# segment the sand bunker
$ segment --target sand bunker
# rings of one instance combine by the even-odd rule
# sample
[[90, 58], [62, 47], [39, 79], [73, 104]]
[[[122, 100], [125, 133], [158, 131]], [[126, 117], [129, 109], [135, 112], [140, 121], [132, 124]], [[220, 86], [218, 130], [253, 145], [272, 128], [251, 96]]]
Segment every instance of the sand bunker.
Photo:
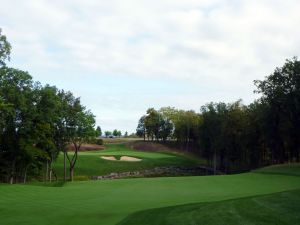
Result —
[[128, 156], [122, 156], [120, 159], [120, 161], [141, 161], [142, 159], [137, 158]]
[[122, 156], [121, 155], [120, 160], [118, 160], [113, 156], [101, 156], [101, 158], [105, 160], [118, 161], [128, 161], [137, 162], [143, 160], [138, 158], [127, 156]]
[[116, 161], [117, 159], [113, 156], [101, 156], [102, 159]]

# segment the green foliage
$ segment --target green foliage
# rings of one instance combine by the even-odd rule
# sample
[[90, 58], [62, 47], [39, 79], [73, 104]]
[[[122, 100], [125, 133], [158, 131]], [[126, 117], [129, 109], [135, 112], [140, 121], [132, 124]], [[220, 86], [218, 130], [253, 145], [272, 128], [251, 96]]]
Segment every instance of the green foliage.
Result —
[[3, 114], [1, 116], [3, 129], [1, 129], [0, 138], [0, 150], [1, 172], [0, 177], [4, 176], [5, 180], [12, 182], [14, 182], [14, 178], [19, 180], [22, 176], [26, 177], [26, 173], [28, 165], [32, 160], [25, 160], [31, 158], [29, 153], [26, 149], [34, 144], [34, 139], [38, 136], [34, 129], [36, 124], [34, 120], [35, 119], [36, 111], [35, 98], [36, 86], [33, 82], [31, 77], [28, 73], [15, 69], [4, 67], [0, 67], [0, 95], [4, 104], [9, 105], [9, 111], [3, 110]]
[[157, 141], [161, 140], [166, 141], [168, 137], [172, 136], [173, 128], [173, 124], [171, 120], [162, 113], [152, 108], [151, 108], [147, 110], [147, 115], [142, 116], [139, 120], [139, 122], [136, 131], [137, 136], [146, 138], [146, 136], [152, 140], [156, 139]]
[[108, 137], [112, 135], [112, 132], [110, 131], [105, 131], [104, 133], [106, 137]]
[[103, 139], [96, 139], [96, 140], [95, 144], [99, 145], [103, 145], [104, 141], [103, 143]]
[[2, 34], [2, 30], [0, 27], [0, 67], [5, 66], [5, 62], [6, 60], [10, 60], [11, 46], [9, 42], [7, 40], [6, 36]]
[[120, 131], [116, 129], [114, 131], [113, 129], [112, 135], [116, 137], [121, 137], [122, 134], [121, 131]]
[[[46, 170], [45, 178], [51, 181], [52, 169], [52, 163], [57, 158], [60, 151], [64, 152], [69, 160], [71, 169], [70, 176], [72, 177], [72, 171], [75, 166], [77, 158], [77, 152], [80, 148], [81, 144], [95, 137], [96, 133], [94, 129], [95, 120], [94, 115], [81, 104], [79, 98], [75, 98], [71, 92], [60, 91], [55, 87], [47, 85], [43, 87], [37, 82], [33, 81], [29, 73], [13, 68], [9, 68], [5, 66], [5, 60], [9, 60], [11, 47], [0, 29], [0, 181], [8, 181], [11, 183], [23, 181], [25, 182], [28, 175], [39, 175], [45, 164]], [[66, 146], [72, 142], [75, 146], [75, 157], [69, 158], [66, 151]]]
[[273, 74], [267, 77], [262, 81], [254, 81], [258, 89], [257, 92], [262, 94], [262, 101], [269, 106], [267, 113], [269, 118], [265, 128], [267, 137], [267, 145], [269, 145], [271, 149], [272, 158], [271, 160], [275, 163], [281, 163], [287, 161], [300, 160], [300, 136], [299, 132], [300, 128], [300, 62], [295, 56], [293, 59], [289, 60], [280, 68], [276, 68]]
[[100, 126], [97, 126], [96, 131], [96, 135], [97, 137], [102, 136], [102, 131]]
[[145, 141], [146, 133], [145, 120], [146, 116], [143, 116], [139, 119], [137, 129], [136, 128], [136, 133], [138, 137], [143, 137]]
[[[81, 105], [79, 99], [74, 98], [71, 92], [58, 91], [56, 87], [52, 87], [48, 85], [42, 87], [39, 83], [35, 83], [27, 72], [11, 68], [0, 67], [0, 94], [1, 98], [0, 103], [1, 116], [0, 151], [0, 179], [11, 183], [16, 182], [25, 181], [28, 176], [38, 175], [42, 171], [45, 164], [50, 164], [47, 173], [52, 173], [52, 163], [57, 158], [59, 151], [64, 151], [67, 144], [71, 142], [76, 143], [79, 148], [81, 143], [95, 136], [94, 125], [94, 116]], [[74, 160], [72, 166], [75, 166]]]
[[[176, 140], [183, 150], [187, 151], [192, 150], [205, 157], [214, 169], [230, 173], [239, 172], [256, 168], [260, 166], [279, 163], [300, 161], [300, 62], [296, 57], [287, 61], [281, 68], [277, 68], [272, 74], [261, 81], [255, 81], [257, 88], [257, 92], [263, 96], [260, 99], [247, 106], [242, 104], [241, 100], [231, 103], [210, 103], [201, 107], [200, 114], [193, 111], [186, 111], [168, 107], [162, 108], [158, 111], [152, 108], [147, 110], [147, 115], [140, 118], [137, 129], [137, 135], [159, 140], [170, 137]], [[165, 123], [161, 121], [170, 121], [168, 128], [164, 127]], [[166, 130], [166, 135], [161, 131]], [[172, 124], [175, 128], [170, 128]], [[160, 126], [165, 128], [160, 130]]]

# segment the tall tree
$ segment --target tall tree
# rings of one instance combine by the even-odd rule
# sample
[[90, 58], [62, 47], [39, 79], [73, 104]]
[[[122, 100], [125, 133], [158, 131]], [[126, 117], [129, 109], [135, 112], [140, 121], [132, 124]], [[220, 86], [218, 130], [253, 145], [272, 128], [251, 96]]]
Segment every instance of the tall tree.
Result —
[[118, 135], [118, 130], [116, 129], [114, 129], [112, 133], [116, 138]]
[[110, 137], [108, 136], [112, 135], [112, 132], [110, 131], [106, 131], [104, 132], [106, 137]]
[[59, 98], [59, 116], [55, 122], [54, 127], [55, 127], [54, 138], [54, 142], [56, 147], [59, 151], [63, 152], [64, 175], [64, 181], [68, 180], [67, 179], [67, 146], [70, 142], [70, 136], [68, 130], [70, 118], [69, 120], [69, 109], [71, 104], [72, 104], [74, 97], [72, 93], [70, 92], [65, 92], [64, 90], [60, 90], [57, 94]]
[[96, 135], [97, 137], [102, 136], [102, 131], [100, 126], [97, 126], [96, 131]]
[[55, 139], [57, 124], [61, 115], [61, 104], [57, 88], [47, 85], [39, 89], [37, 93], [37, 99], [36, 103], [37, 113], [35, 121], [35, 129], [37, 134], [36, 137], [36, 145], [41, 149], [47, 154], [46, 167], [46, 174], [45, 178], [51, 182], [52, 181], [53, 169], [52, 165], [58, 156], [61, 149], [55, 144], [56, 139]]
[[146, 131], [145, 120], [146, 116], [145, 115], [143, 116], [139, 119], [137, 129], [136, 127], [136, 132], [137, 136], [142, 137], [143, 137], [145, 142], [146, 137]]
[[122, 136], [122, 133], [119, 129], [117, 132], [117, 136], [120, 137]]
[[169, 118], [165, 117], [161, 114], [160, 115], [160, 121], [158, 137], [162, 139], [164, 142], [166, 141], [168, 137], [170, 137], [173, 131], [174, 126], [173, 125], [173, 124]]
[[73, 181], [74, 175], [74, 170], [78, 157], [78, 151], [80, 150], [81, 146], [84, 142], [89, 142], [93, 138], [95, 138], [95, 132], [94, 128], [95, 122], [94, 115], [90, 111], [86, 111], [84, 106], [82, 106], [79, 98], [72, 97], [68, 103], [66, 113], [67, 111], [66, 121], [66, 125], [67, 125], [66, 129], [69, 140], [74, 146], [74, 153], [71, 157], [66, 150], [65, 152], [69, 163], [70, 180]]
[[36, 102], [34, 97], [34, 93], [36, 88], [29, 73], [23, 71], [5, 67], [0, 68], [0, 95], [5, 103], [10, 104], [10, 111], [4, 116], [3, 121], [5, 128], [1, 130], [1, 144], [0, 146], [1, 158], [4, 158], [5, 164], [3, 172], [9, 177], [10, 183], [14, 183], [19, 178], [27, 174], [27, 168], [30, 165], [24, 162], [32, 162], [24, 160], [29, 155], [30, 151], [27, 150], [35, 144], [36, 133], [34, 127], [34, 122], [36, 115]]
[[160, 119], [160, 115], [157, 110], [154, 109], [154, 108], [150, 108], [147, 110], [147, 114], [145, 118], [145, 124], [146, 132], [148, 136], [148, 139], [150, 136], [152, 141], [153, 141], [155, 137], [157, 141], [159, 137], [159, 135]]
[[274, 150], [273, 154], [273, 162], [285, 162], [287, 159], [299, 161], [300, 159], [300, 136], [299, 132], [300, 128], [300, 62], [295, 56], [293, 59], [289, 60], [280, 68], [276, 68], [273, 74], [272, 74], [261, 81], [259, 80], [255, 81], [257, 88], [257, 92], [262, 94], [262, 99], [268, 103], [272, 111], [272, 121], [270, 121], [272, 125], [270, 130], [271, 134], [270, 136], [272, 148]]

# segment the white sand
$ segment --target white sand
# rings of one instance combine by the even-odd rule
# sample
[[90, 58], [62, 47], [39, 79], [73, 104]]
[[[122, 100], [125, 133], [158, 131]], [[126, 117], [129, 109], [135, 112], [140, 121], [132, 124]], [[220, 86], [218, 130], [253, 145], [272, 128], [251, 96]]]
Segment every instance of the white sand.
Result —
[[101, 158], [105, 160], [118, 161], [128, 161], [137, 162], [143, 160], [138, 158], [127, 156], [121, 156], [120, 160], [118, 160], [113, 156], [101, 156]]
[[122, 156], [120, 159], [120, 161], [141, 161], [142, 159], [137, 158], [128, 156]]

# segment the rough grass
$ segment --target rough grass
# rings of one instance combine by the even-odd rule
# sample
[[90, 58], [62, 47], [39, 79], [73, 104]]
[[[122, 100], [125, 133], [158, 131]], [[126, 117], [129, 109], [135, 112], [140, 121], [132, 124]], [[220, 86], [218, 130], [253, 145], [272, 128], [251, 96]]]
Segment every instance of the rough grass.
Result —
[[[106, 146], [106, 150], [97, 151], [79, 152], [78, 160], [75, 169], [75, 180], [88, 180], [92, 176], [103, 175], [108, 174], [112, 172], [123, 172], [134, 171], [152, 168], [160, 166], [192, 166], [201, 164], [204, 161], [187, 156], [169, 152], [143, 152], [134, 150], [122, 144], [111, 144]], [[106, 160], [101, 158], [101, 156], [114, 156], [118, 159], [123, 155], [128, 156], [137, 157], [143, 160], [139, 162], [117, 161], [112, 161]], [[62, 178], [63, 174], [63, 155], [61, 154], [58, 159], [54, 165], [54, 169], [60, 179]], [[68, 153], [72, 155], [72, 152]]]
[[[237, 175], [192, 177], [152, 178], [125, 179], [105, 181], [91, 181], [67, 183], [60, 187], [50, 187], [30, 185], [0, 185], [0, 224], [11, 225], [63, 225], [67, 224], [82, 225], [110, 225], [117, 224], [131, 214], [141, 211], [165, 207], [184, 207], [182, 216], [178, 211], [171, 210], [171, 216], [167, 222], [171, 221], [175, 224], [214, 224], [218, 225], [227, 224], [297, 224], [299, 204], [299, 193], [277, 195], [272, 199], [258, 199], [253, 196], [260, 196], [275, 193], [300, 189], [300, 178], [296, 176], [258, 173], [246, 173]], [[164, 216], [158, 213], [150, 214], [141, 217], [156, 225], [162, 224], [154, 219]], [[279, 217], [267, 218], [276, 214], [291, 218], [291, 220], [279, 220], [275, 223], [270, 223]], [[182, 223], [176, 223], [177, 219]], [[135, 225], [127, 221], [127, 224]], [[197, 215], [203, 212], [202, 216]], [[181, 205], [194, 204], [187, 206]], [[249, 200], [240, 198], [249, 198]]]

